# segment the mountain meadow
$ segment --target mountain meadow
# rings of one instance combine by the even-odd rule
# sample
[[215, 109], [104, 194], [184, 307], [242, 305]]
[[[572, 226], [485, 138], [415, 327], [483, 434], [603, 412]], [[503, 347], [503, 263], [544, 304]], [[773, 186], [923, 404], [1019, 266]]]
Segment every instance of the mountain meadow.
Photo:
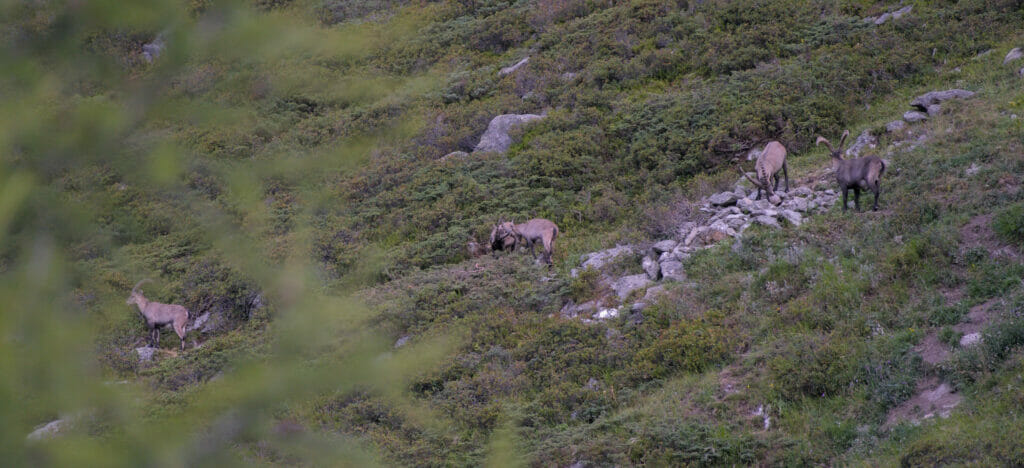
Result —
[[[0, 457], [7, 466], [876, 466], [1024, 466], [1024, 2], [1017, 0], [230, 0], [0, 0], [0, 426]], [[533, 217], [558, 226], [530, 232]]]

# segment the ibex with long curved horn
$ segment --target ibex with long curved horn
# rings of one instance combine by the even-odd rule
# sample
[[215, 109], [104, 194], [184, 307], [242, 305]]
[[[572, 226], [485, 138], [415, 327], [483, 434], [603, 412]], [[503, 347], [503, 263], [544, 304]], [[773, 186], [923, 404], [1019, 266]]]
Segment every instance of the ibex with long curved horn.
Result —
[[[789, 191], [788, 170], [786, 162], [787, 149], [777, 141], [771, 141], [765, 147], [757, 159], [755, 165], [756, 180], [750, 176], [739, 167], [740, 172], [757, 187], [758, 191], [755, 200], [760, 199], [762, 190], [766, 192], [771, 203], [776, 204], [781, 203], [781, 198], [774, 194], [779, 188], [780, 179], [777, 172], [782, 171], [785, 178], [785, 192]], [[772, 184], [772, 178], [774, 178], [774, 188]]]
[[535, 218], [520, 224], [515, 224], [511, 222], [505, 222], [500, 224], [496, 227], [495, 231], [499, 238], [503, 238], [512, 235], [518, 238], [529, 246], [531, 254], [535, 259], [534, 243], [541, 242], [544, 249], [542, 258], [548, 265], [552, 264], [551, 259], [553, 248], [553, 244], [559, 233], [558, 227], [552, 221], [541, 218]]
[[844, 213], [847, 209], [847, 198], [849, 189], [853, 188], [856, 210], [860, 211], [859, 199], [861, 188], [867, 188], [873, 191], [874, 197], [873, 210], [877, 212], [880, 189], [880, 179], [886, 169], [886, 163], [878, 157], [870, 156], [849, 160], [842, 158], [843, 145], [850, 132], [845, 130], [839, 142], [838, 148], [834, 148], [828, 140], [818, 135], [815, 145], [825, 144], [829, 149], [833, 167], [839, 187], [842, 192], [842, 206]]
[[186, 325], [189, 318], [189, 311], [182, 305], [166, 304], [149, 301], [138, 288], [141, 284], [151, 281], [150, 279], [143, 279], [134, 286], [129, 297], [126, 302], [128, 305], [135, 304], [138, 308], [140, 314], [145, 321], [147, 327], [150, 331], [150, 345], [154, 347], [159, 345], [160, 332], [158, 328], [171, 324], [181, 341], [181, 349], [184, 350], [184, 341], [186, 333]]

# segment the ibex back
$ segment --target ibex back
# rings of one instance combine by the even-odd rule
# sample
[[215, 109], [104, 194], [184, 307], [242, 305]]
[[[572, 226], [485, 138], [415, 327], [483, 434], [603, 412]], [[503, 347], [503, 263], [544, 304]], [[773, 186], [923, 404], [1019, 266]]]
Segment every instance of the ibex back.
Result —
[[541, 241], [544, 251], [542, 259], [550, 266], [553, 249], [553, 244], [557, 237], [559, 232], [557, 225], [549, 220], [541, 218], [536, 218], [520, 224], [515, 224], [511, 222], [506, 222], [499, 224], [496, 228], [496, 232], [499, 237], [513, 235], [530, 247], [531, 255], [535, 257], [534, 244]]
[[154, 347], [159, 346], [160, 326], [172, 325], [181, 342], [181, 349], [184, 350], [184, 340], [187, 331], [186, 327], [189, 316], [188, 310], [183, 306], [171, 304], [165, 304], [149, 301], [138, 288], [141, 284], [150, 280], [144, 279], [134, 286], [126, 303], [136, 305], [150, 332], [150, 345]]
[[[779, 204], [782, 200], [774, 192], [778, 190], [780, 180], [777, 173], [781, 170], [785, 178], [785, 191], [789, 192], [788, 171], [786, 161], [787, 149], [777, 141], [771, 141], [765, 147], [757, 159], [755, 165], [756, 181], [740, 168], [740, 172], [757, 187], [757, 195], [755, 199], [760, 199], [762, 190], [766, 192], [770, 203]], [[771, 185], [774, 177], [774, 187]]]
[[815, 145], [825, 144], [829, 148], [836, 179], [842, 194], [842, 208], [845, 213], [847, 209], [847, 199], [849, 189], [853, 188], [856, 209], [860, 212], [859, 195], [862, 187], [870, 189], [874, 194], [873, 210], [877, 211], [880, 191], [880, 179], [886, 168], [885, 162], [880, 158], [871, 156], [849, 160], [843, 159], [842, 154], [844, 142], [849, 134], [849, 130], [845, 130], [836, 149], [827, 139], [818, 135]]

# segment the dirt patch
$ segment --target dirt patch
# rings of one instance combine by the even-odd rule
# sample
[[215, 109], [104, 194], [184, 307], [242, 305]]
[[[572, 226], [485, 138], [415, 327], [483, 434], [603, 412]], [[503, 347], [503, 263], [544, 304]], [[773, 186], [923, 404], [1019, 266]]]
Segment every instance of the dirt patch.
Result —
[[948, 305], [954, 305], [960, 302], [965, 296], [965, 292], [963, 287], [959, 287], [957, 288], [949, 288], [941, 290], [940, 292], [945, 299]]
[[939, 340], [937, 332], [932, 331], [916, 346], [912, 349], [921, 356], [923, 361], [931, 365], [934, 365], [946, 360], [950, 356], [949, 346]]
[[991, 224], [994, 214], [986, 214], [974, 217], [964, 226], [960, 229], [962, 248], [983, 248], [995, 257], [1002, 257], [1021, 262], [1022, 256], [1014, 247], [1002, 243], [991, 228]]
[[976, 305], [970, 309], [966, 320], [954, 326], [955, 330], [964, 334], [979, 333], [991, 320], [993, 314], [991, 308], [1000, 300], [997, 298], [993, 298], [981, 304]]
[[925, 420], [931, 419], [937, 416], [943, 418], [948, 417], [954, 408], [962, 402], [962, 396], [954, 391], [950, 385], [941, 381], [936, 377], [932, 377], [919, 382], [914, 396], [900, 405], [890, 410], [887, 420], [882, 429], [886, 430], [903, 421], [910, 421], [914, 426]]

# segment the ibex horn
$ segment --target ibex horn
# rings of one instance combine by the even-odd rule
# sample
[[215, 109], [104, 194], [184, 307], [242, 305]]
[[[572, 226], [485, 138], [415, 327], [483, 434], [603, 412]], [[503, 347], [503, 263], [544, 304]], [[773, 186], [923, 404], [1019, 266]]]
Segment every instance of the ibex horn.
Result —
[[152, 282], [152, 280], [148, 278], [147, 278], [140, 281], [132, 288], [132, 293], [137, 292], [138, 287], [142, 284], [148, 282]]
[[752, 178], [743, 170], [741, 166], [737, 163], [737, 168], [741, 174], [754, 184], [755, 186], [760, 188], [764, 188], [764, 186], [759, 182]]

